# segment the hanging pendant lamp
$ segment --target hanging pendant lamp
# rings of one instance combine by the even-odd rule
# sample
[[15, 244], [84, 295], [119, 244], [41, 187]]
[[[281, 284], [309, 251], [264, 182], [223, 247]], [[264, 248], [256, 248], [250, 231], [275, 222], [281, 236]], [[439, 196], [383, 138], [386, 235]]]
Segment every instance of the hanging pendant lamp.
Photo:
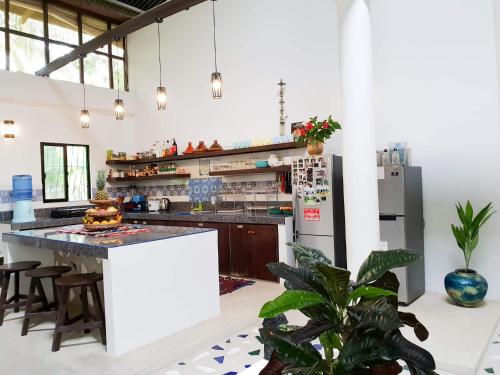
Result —
[[160, 110], [165, 110], [167, 106], [167, 92], [166, 88], [162, 84], [162, 73], [161, 50], [160, 26], [164, 19], [161, 18], [156, 18], [158, 39], [158, 54], [159, 70], [160, 78], [159, 83], [159, 87], [157, 87], [156, 95], [157, 109]]
[[[87, 110], [86, 105], [86, 91], [85, 84], [84, 82], [82, 83], [83, 89], [83, 109], [81, 110], [80, 117], [81, 128], [86, 129], [90, 128], [90, 112]], [[87, 56], [85, 55], [84, 55], [79, 56], [83, 59]]]
[[213, 27], [214, 50], [215, 62], [215, 72], [211, 76], [211, 87], [213, 99], [221, 99], [223, 91], [223, 83], [222, 76], [220, 72], [218, 72], [217, 59], [216, 31], [215, 3], [216, 0], [212, 0], [212, 5]]
[[[125, 116], [125, 114], [124, 103], [122, 99], [120, 99], [120, 76], [121, 75], [117, 74], [117, 98], [114, 103], [114, 107], [115, 117], [116, 120], [123, 120]], [[121, 38], [117, 37], [116, 36], [115, 41], [119, 41], [120, 39]]]

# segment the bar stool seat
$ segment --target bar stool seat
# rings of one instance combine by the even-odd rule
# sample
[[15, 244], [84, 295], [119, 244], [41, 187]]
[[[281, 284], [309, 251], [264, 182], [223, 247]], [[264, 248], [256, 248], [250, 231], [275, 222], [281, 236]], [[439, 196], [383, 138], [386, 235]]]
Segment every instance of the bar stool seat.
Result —
[[56, 285], [64, 287], [69, 287], [69, 288], [85, 286], [89, 286], [94, 283], [96, 283], [103, 280], [103, 275], [96, 273], [90, 273], [86, 274], [75, 274], [67, 276], [61, 279], [56, 281]]
[[[103, 279], [103, 275], [96, 273], [76, 274], [54, 280], [59, 291], [59, 308], [57, 314], [57, 320], [53, 340], [52, 349], [53, 353], [59, 350], [63, 333], [83, 330], [84, 333], [88, 333], [94, 329], [99, 329], [101, 338], [102, 344], [106, 346], [106, 331], [104, 311], [99, 294], [97, 283]], [[80, 295], [82, 303], [82, 314], [70, 319], [67, 313], [67, 308], [69, 300], [69, 293], [72, 288], [81, 288]], [[94, 313], [89, 312], [89, 307], [87, 291], [89, 289], [92, 295], [93, 307]]]
[[[31, 278], [28, 297], [21, 335], [23, 336], [27, 335], [29, 326], [30, 320], [34, 318], [44, 318], [56, 321], [57, 316], [58, 305], [58, 294], [55, 282], [63, 274], [71, 271], [71, 267], [67, 266], [50, 266], [48, 267], [44, 267], [36, 268], [26, 272], [25, 275]], [[41, 280], [45, 278], [50, 278], [52, 283], [52, 287], [54, 298], [54, 302], [49, 305]], [[41, 308], [34, 309], [33, 304], [39, 301], [43, 302]], [[34, 295], [36, 290], [38, 290], [38, 296]], [[50, 310], [54, 306], [54, 311]]]
[[[2, 289], [0, 295], [0, 326], [3, 325], [5, 310], [13, 308], [15, 312], [19, 312], [19, 308], [27, 304], [27, 296], [23, 294], [20, 294], [19, 287], [19, 273], [22, 272], [32, 270], [39, 266], [42, 263], [38, 261], [24, 261], [20, 262], [16, 262], [5, 264], [0, 266], [0, 273], [2, 281]], [[7, 297], [11, 274], [14, 274], [14, 294], [9, 299]], [[25, 301], [21, 301], [22, 298]]]
[[25, 272], [25, 276], [29, 277], [42, 278], [56, 277], [60, 276], [65, 273], [71, 271], [71, 267], [67, 266], [51, 266], [47, 267], [41, 267]]

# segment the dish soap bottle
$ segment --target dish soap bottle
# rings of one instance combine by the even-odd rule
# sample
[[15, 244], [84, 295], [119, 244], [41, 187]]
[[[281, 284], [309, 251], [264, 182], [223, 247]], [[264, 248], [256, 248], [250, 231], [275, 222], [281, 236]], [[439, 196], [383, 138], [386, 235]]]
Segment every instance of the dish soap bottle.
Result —
[[384, 149], [382, 156], [382, 165], [385, 166], [389, 165], [391, 164], [390, 155], [387, 149]]
[[391, 161], [393, 165], [399, 165], [400, 163], [400, 157], [399, 152], [397, 148], [394, 148], [391, 155]]

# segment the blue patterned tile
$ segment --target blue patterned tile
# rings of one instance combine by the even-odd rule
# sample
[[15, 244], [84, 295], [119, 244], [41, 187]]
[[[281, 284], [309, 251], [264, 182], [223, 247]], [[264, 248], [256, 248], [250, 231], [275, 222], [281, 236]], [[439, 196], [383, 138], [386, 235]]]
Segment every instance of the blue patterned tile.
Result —
[[223, 356], [217, 356], [219, 357], [214, 357], [213, 359], [220, 364], [223, 364], [224, 360], [225, 357]]
[[191, 202], [196, 202], [200, 201], [205, 202], [210, 201], [211, 197], [221, 191], [222, 183], [222, 178], [203, 178], [201, 179], [191, 179], [189, 182], [189, 196]]

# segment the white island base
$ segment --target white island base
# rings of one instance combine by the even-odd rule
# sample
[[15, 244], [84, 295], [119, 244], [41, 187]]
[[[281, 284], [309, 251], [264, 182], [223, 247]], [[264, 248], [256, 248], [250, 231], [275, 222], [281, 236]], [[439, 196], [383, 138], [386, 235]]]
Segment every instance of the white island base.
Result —
[[[195, 325], [220, 313], [219, 295], [217, 231], [205, 231], [166, 239], [108, 248], [108, 259], [102, 259], [104, 299], [107, 335], [107, 352], [114, 356], [121, 355]], [[25, 260], [40, 260], [43, 266], [55, 265], [55, 251], [45, 248], [31, 247], [15, 243], [6, 243], [6, 263]], [[45, 284], [45, 289], [50, 298], [50, 286]], [[22, 290], [26, 288], [26, 279], [21, 285]]]

